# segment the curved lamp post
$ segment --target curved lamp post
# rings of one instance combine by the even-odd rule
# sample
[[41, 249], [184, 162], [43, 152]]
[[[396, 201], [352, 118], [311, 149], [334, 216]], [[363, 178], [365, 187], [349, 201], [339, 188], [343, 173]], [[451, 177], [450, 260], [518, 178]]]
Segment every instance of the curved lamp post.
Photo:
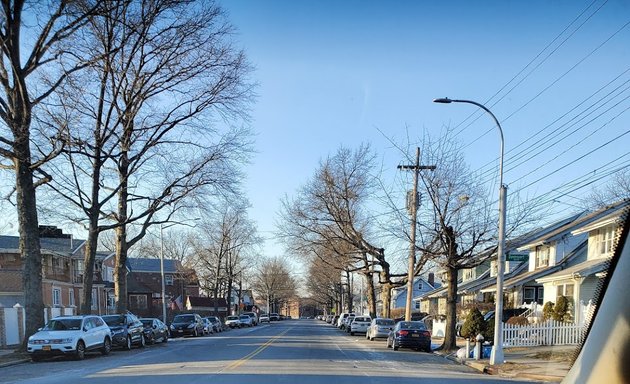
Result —
[[497, 277], [495, 307], [495, 317], [494, 342], [490, 359], [490, 365], [503, 364], [504, 360], [502, 333], [503, 295], [503, 279], [505, 255], [506, 198], [507, 196], [507, 187], [503, 183], [503, 174], [504, 142], [503, 131], [499, 122], [495, 115], [485, 106], [474, 101], [444, 98], [433, 99], [433, 102], [446, 104], [453, 103], [465, 103], [472, 104], [482, 109], [492, 117], [500, 133], [500, 151], [499, 174], [499, 183], [500, 187], [499, 194], [499, 220], [497, 258]]

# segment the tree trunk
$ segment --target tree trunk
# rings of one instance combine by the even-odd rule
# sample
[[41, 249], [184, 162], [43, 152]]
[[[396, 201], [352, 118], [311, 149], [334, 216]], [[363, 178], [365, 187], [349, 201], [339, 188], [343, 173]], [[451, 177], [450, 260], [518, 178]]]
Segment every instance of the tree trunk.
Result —
[[364, 276], [367, 284], [367, 290], [366, 294], [368, 310], [371, 318], [376, 318], [376, 299], [374, 287], [374, 283], [372, 273], [367, 273], [362, 276]]
[[353, 312], [353, 296], [352, 287], [353, 289], [350, 279], [351, 279], [350, 272], [346, 271], [346, 277], [348, 289], [347, 292], [347, 304], [348, 312], [351, 313]]
[[98, 213], [95, 214], [91, 213], [88, 235], [85, 248], [83, 272], [83, 296], [80, 302], [80, 314], [91, 314], [92, 300], [93, 275], [98, 241]]
[[119, 162], [119, 175], [120, 187], [118, 195], [118, 212], [117, 219], [120, 226], [116, 228], [116, 249], [115, 270], [114, 270], [116, 306], [117, 312], [121, 313], [126, 311], [128, 306], [127, 301], [127, 282], [126, 263], [128, 251], [127, 235], [126, 230], [126, 222], [128, 218], [128, 174], [129, 162], [127, 149], [129, 145], [125, 140], [123, 143], [123, 150]]
[[444, 340], [441, 349], [449, 351], [457, 348], [456, 343], [455, 327], [456, 323], [457, 285], [457, 269], [453, 267], [447, 267], [447, 288], [446, 311], [446, 327]]
[[16, 172], [16, 199], [18, 214], [19, 238], [19, 247], [23, 265], [23, 275], [24, 305], [26, 313], [25, 326], [25, 338], [22, 346], [25, 350], [28, 337], [36, 332], [44, 324], [44, 309], [42, 293], [42, 261], [36, 202], [36, 193], [33, 181], [33, 174], [30, 165], [30, 152], [28, 132], [28, 127], [21, 130], [26, 135], [16, 140], [15, 147], [17, 157], [14, 161]]
[[389, 280], [389, 271], [384, 269], [380, 273], [381, 280], [386, 282], [381, 284], [381, 290], [382, 312], [382, 317], [387, 318], [391, 318], [391, 291], [393, 286]]

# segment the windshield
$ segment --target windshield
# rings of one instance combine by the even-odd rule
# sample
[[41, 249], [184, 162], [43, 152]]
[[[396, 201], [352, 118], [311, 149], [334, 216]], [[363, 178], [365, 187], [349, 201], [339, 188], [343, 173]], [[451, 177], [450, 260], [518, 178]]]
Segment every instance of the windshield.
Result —
[[239, 317], [235, 316], [229, 316], [225, 319], [230, 320], [239, 320]]
[[49, 321], [43, 329], [47, 331], [64, 331], [77, 330], [81, 329], [81, 325], [82, 321], [81, 319], [56, 319]]
[[426, 330], [426, 327], [424, 323], [415, 321], [411, 321], [413, 322], [400, 322], [399, 327], [401, 329], [405, 329], [422, 330]]
[[191, 323], [195, 321], [195, 316], [191, 315], [178, 315], [174, 318], [173, 322], [178, 323]]
[[102, 316], [102, 318], [110, 327], [113, 326], [120, 326], [124, 325], [125, 318], [124, 315], [108, 315], [106, 316]]
[[377, 325], [388, 326], [393, 326], [395, 323], [393, 319], [377, 319], [376, 322]]
[[151, 320], [145, 320], [143, 319], [139, 321], [143, 322], [142, 323], [144, 327], [152, 327], [153, 325], [153, 321]]

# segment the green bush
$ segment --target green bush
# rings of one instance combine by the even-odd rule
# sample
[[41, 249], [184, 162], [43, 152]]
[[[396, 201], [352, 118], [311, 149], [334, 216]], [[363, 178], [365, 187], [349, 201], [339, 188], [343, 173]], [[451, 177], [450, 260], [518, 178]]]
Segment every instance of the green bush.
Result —
[[568, 318], [567, 314], [569, 307], [569, 303], [568, 299], [564, 296], [558, 296], [556, 300], [556, 303], [554, 307], [553, 314], [553, 319], [557, 321], [564, 321], [567, 316]]
[[483, 337], [484, 335], [484, 340], [487, 341], [491, 342], [495, 339], [494, 338], [495, 317], [494, 316], [488, 320], [485, 325], [485, 329], [482, 333]]
[[554, 310], [554, 303], [550, 301], [544, 304], [542, 312], [543, 316], [543, 321], [546, 321], [552, 318], [553, 318]]
[[483, 334], [486, 330], [486, 325], [483, 316], [479, 310], [473, 307], [469, 312], [463, 325], [462, 326], [461, 333], [462, 337], [471, 339], [475, 338], [477, 334], [481, 333]]

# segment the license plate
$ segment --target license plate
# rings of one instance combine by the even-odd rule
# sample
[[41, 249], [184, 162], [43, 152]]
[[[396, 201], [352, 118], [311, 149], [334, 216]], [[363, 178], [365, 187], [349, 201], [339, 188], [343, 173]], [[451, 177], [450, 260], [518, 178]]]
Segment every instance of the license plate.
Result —
[[421, 336], [418, 334], [412, 334], [412, 337], [417, 338]]
[[43, 347], [42, 345], [42, 350], [45, 351], [51, 351], [51, 346], [49, 345], [44, 345]]

